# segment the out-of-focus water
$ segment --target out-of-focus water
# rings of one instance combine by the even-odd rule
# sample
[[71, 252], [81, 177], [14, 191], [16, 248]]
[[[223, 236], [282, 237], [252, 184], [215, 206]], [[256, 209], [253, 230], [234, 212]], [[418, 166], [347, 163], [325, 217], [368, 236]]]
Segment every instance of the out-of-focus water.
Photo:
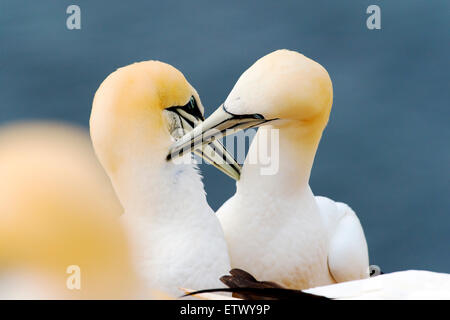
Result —
[[[311, 178], [313, 192], [350, 204], [358, 214], [366, 232], [372, 262], [389, 271], [414, 268], [450, 272], [450, 187], [449, 110], [450, 2], [401, 0], [393, 1], [210, 1], [204, 0], [182, 1], [114, 1], [108, 0], [48, 1], [3, 0], [0, 5], [0, 123], [23, 119], [61, 119], [87, 126], [93, 96], [100, 82], [116, 68], [141, 60], [158, 59], [169, 63], [180, 69], [200, 93], [208, 115], [224, 100], [240, 74], [258, 58], [276, 49], [287, 48], [299, 51], [321, 63], [329, 71], [334, 87], [334, 103], [331, 119], [319, 148]], [[209, 202], [215, 210], [235, 192], [233, 181], [209, 166], [203, 166]], [[380, 4], [382, 12], [382, 29], [371, 31], [366, 28], [366, 7], [371, 4]], [[81, 6], [82, 30], [66, 30], [66, 9], [71, 3]]]

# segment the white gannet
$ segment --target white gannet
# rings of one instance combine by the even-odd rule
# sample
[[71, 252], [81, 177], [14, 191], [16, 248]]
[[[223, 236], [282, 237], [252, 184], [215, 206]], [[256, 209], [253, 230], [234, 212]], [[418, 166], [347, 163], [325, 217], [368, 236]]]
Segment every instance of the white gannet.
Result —
[[[88, 135], [85, 131], [75, 127], [52, 123], [34, 122], [8, 125], [0, 128], [0, 299], [94, 299], [155, 298], [150, 292], [141, 287], [132, 268], [131, 257], [125, 232], [118, 219], [122, 209], [108, 178], [96, 158]], [[68, 287], [67, 283], [78, 271], [80, 288], [75, 281], [73, 287]]]
[[[326, 70], [318, 63], [296, 52], [281, 49], [263, 57], [242, 74], [224, 103], [204, 122], [176, 142], [170, 150], [176, 155], [238, 130], [260, 126], [249, 150], [235, 194], [216, 212], [224, 230], [230, 254], [232, 267], [244, 269], [259, 279], [277, 282], [288, 288], [302, 289], [368, 277], [368, 250], [363, 230], [357, 217], [351, 208], [344, 204], [322, 197], [314, 197], [309, 185], [310, 173], [317, 148], [331, 110], [333, 93], [331, 80]], [[261, 174], [263, 165], [253, 163], [248, 159], [257, 159], [261, 144], [255, 142], [271, 136], [273, 129], [279, 133], [279, 141], [267, 148], [268, 158], [279, 159], [279, 170], [273, 174]]]
[[[208, 205], [201, 177], [189, 154], [181, 163], [167, 162], [166, 158], [171, 144], [203, 119], [203, 107], [196, 91], [187, 81], [181, 72], [169, 65], [158, 61], [146, 61], [123, 67], [109, 75], [100, 86], [95, 95], [90, 122], [91, 137], [97, 156], [108, 174], [125, 211], [123, 217], [133, 241], [134, 253], [137, 269], [148, 285], [177, 296], [183, 294], [178, 288], [213, 288], [222, 285], [219, 278], [230, 270], [229, 255], [221, 226], [213, 211]], [[239, 177], [240, 167], [235, 163], [222, 162], [222, 156], [228, 156], [221, 145], [215, 144], [216, 150], [221, 150], [223, 154], [210, 154], [209, 160], [219, 159], [217, 167], [235, 178]]]

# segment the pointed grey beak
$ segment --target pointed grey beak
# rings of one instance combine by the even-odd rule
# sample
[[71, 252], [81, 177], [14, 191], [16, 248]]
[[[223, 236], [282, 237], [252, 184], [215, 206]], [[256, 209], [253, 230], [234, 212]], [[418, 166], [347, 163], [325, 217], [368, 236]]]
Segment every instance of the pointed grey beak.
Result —
[[186, 153], [192, 152], [201, 146], [207, 145], [229, 134], [231, 134], [241, 130], [259, 126], [273, 120], [266, 120], [263, 116], [258, 114], [240, 115], [236, 115], [229, 112], [225, 109], [224, 105], [222, 105], [209, 117], [185, 135], [172, 145], [169, 151], [168, 159], [174, 158], [182, 155]]
[[[214, 141], [209, 144], [204, 145], [200, 144], [193, 148], [189, 148], [189, 152], [193, 152], [218, 169], [226, 174], [234, 180], [239, 180], [241, 171], [241, 167], [234, 158], [219, 141]], [[183, 131], [185, 135], [192, 131], [197, 126], [201, 126], [203, 119], [193, 115], [180, 108], [171, 108], [170, 111], [176, 113], [180, 118]], [[166, 160], [170, 160], [177, 157], [172, 157], [173, 153], [169, 150], [169, 154]], [[176, 155], [181, 156], [182, 154]]]

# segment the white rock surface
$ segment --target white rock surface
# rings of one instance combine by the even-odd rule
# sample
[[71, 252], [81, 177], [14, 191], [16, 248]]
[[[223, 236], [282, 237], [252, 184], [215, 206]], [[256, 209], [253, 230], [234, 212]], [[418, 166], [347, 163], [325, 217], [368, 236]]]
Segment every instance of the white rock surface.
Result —
[[352, 281], [305, 290], [307, 292], [337, 299], [359, 299], [363, 300], [382, 299], [420, 300], [423, 299], [450, 299], [450, 274], [425, 271], [410, 270], [406, 271], [396, 272], [378, 276], [368, 279]]

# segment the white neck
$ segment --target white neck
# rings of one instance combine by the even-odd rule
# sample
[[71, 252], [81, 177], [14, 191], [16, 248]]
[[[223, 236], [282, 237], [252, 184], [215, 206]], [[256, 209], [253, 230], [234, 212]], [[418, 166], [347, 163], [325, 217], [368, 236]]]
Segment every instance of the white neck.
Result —
[[[305, 193], [312, 196], [309, 187], [309, 182], [310, 174], [318, 144], [321, 136], [321, 130], [307, 130], [294, 121], [289, 121], [291, 122], [264, 126], [259, 129], [250, 147], [242, 172], [241, 179], [237, 184], [237, 192], [241, 194], [249, 193], [253, 194], [259, 190], [264, 190], [264, 194], [269, 194], [274, 197], [281, 196], [284, 198], [291, 196], [298, 199], [300, 195]], [[267, 170], [268, 166], [261, 163], [261, 155], [266, 154], [271, 160], [272, 174], [261, 174]], [[271, 146], [266, 150], [260, 146]], [[256, 164], [253, 159], [259, 159]], [[272, 140], [277, 137], [278, 133], [278, 139]]]
[[163, 219], [168, 222], [178, 223], [183, 219], [193, 219], [192, 213], [188, 218], [185, 212], [196, 212], [188, 209], [197, 208], [200, 212], [208, 207], [202, 181], [196, 167], [192, 163], [184, 164], [175, 164], [172, 162], [154, 163], [141, 161], [143, 162], [137, 163], [129, 164], [123, 168], [117, 176], [112, 178], [114, 185], [127, 215], [144, 218], [149, 221], [153, 219]]
[[207, 202], [201, 178], [194, 164], [177, 164], [163, 160], [159, 163], [137, 162], [134, 156], [134, 165], [121, 168], [121, 174], [115, 177], [116, 191], [125, 209], [122, 219], [132, 244], [132, 250], [136, 269], [139, 275], [149, 287], [156, 288], [173, 295], [179, 295], [178, 287], [199, 287], [212, 288], [220, 286], [219, 277], [229, 270], [229, 259], [223, 234], [220, 224]]

